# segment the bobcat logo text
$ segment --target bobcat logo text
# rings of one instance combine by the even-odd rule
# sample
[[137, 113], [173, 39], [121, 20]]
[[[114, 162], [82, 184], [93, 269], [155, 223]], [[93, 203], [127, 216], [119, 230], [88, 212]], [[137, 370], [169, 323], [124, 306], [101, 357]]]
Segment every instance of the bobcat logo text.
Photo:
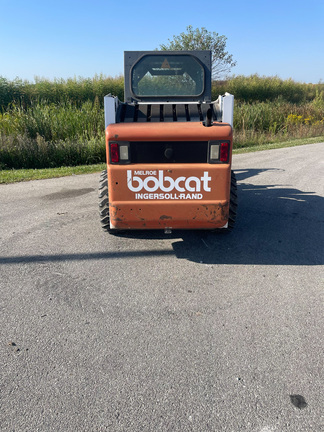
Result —
[[[211, 190], [210, 184], [211, 180], [209, 174], [206, 170], [201, 177], [191, 176], [189, 177], [181, 176], [175, 179], [169, 176], [165, 176], [163, 170], [155, 171], [136, 171], [134, 176], [131, 170], [127, 170], [127, 185], [130, 191], [135, 192], [135, 199], [144, 199], [152, 200], [157, 199], [161, 200], [166, 199], [172, 199], [176, 200], [187, 199], [202, 199], [203, 195], [201, 192], [210, 192]], [[154, 193], [158, 190], [164, 193]], [[145, 177], [141, 179], [140, 175]]]

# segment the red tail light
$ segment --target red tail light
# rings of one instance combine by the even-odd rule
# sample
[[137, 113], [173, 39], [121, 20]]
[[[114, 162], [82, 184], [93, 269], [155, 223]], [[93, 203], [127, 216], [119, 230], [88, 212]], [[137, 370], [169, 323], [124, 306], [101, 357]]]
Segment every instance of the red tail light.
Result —
[[221, 143], [220, 152], [220, 161], [222, 162], [226, 162], [228, 161], [229, 153], [229, 143], [225, 142], [223, 142]]
[[119, 148], [118, 143], [111, 143], [110, 146], [110, 159], [112, 163], [118, 163], [119, 161]]

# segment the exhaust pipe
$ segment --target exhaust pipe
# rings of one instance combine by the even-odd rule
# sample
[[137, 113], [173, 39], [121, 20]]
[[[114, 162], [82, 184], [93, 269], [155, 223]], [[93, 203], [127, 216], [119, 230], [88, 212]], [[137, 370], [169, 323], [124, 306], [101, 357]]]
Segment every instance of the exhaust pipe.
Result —
[[205, 126], [208, 127], [212, 126], [213, 122], [212, 121], [212, 110], [210, 107], [207, 111], [206, 116]]

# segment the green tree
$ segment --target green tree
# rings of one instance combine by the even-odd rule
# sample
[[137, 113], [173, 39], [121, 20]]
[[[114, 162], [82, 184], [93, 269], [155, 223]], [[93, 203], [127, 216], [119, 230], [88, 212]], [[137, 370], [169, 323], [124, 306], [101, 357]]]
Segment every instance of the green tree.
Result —
[[205, 27], [193, 29], [190, 24], [186, 29], [186, 31], [177, 36], [175, 34], [172, 40], [168, 39], [168, 43], [159, 45], [161, 50], [188, 50], [186, 51], [195, 50], [211, 50], [212, 54], [212, 75], [213, 79], [220, 79], [225, 77], [236, 64], [236, 61], [233, 60], [233, 56], [226, 51], [226, 43], [227, 39], [224, 35], [220, 35], [215, 32], [209, 32]]

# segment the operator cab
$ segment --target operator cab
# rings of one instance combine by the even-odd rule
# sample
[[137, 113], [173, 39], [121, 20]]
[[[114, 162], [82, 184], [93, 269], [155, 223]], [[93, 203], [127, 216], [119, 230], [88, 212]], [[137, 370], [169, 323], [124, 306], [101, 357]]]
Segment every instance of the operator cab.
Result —
[[172, 52], [168, 51], [138, 52], [125, 52], [125, 102], [187, 102], [211, 102], [211, 51], [184, 51]]
[[131, 67], [130, 74], [130, 83], [131, 97], [135, 100], [140, 100], [148, 98], [161, 100], [161, 96], [174, 99], [188, 97], [198, 100], [204, 94], [205, 88], [205, 69], [202, 63], [198, 59], [191, 55], [187, 54], [172, 54], [167, 55], [144, 55]]
[[211, 51], [149, 51], [145, 52], [137, 51], [126, 51], [125, 56], [125, 103], [118, 101], [118, 107], [116, 118], [116, 123], [142, 122], [202, 122], [206, 120], [208, 110], [211, 110], [212, 122], [221, 120], [220, 116], [219, 105], [211, 102]]

